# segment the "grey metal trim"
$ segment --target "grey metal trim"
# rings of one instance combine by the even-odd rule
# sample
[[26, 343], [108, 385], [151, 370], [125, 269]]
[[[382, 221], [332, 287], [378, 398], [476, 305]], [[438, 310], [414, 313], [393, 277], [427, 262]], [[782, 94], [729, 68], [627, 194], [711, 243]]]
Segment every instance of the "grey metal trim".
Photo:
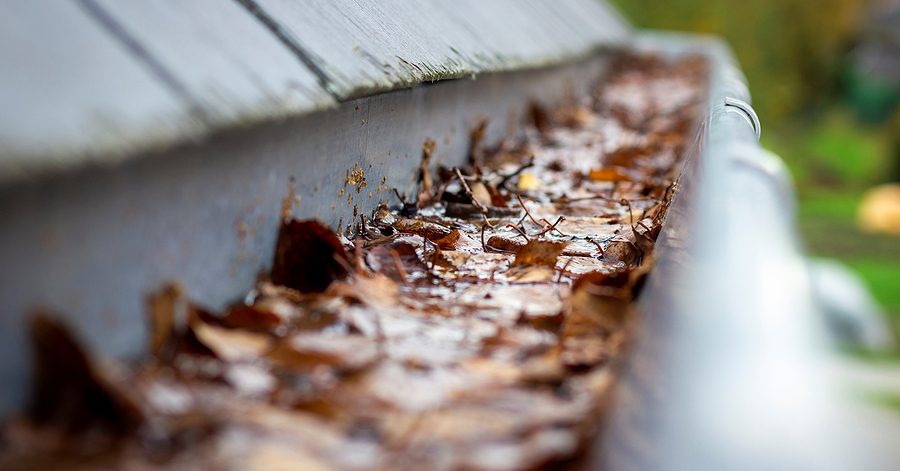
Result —
[[783, 167], [774, 155], [759, 149], [756, 128], [744, 113], [729, 112], [726, 96], [750, 102], [745, 84], [726, 46], [714, 39], [652, 33], [637, 39], [638, 47], [679, 55], [700, 53], [708, 57], [713, 65], [709, 116], [684, 170], [678, 192], [657, 245], [656, 265], [641, 299], [643, 315], [635, 329], [633, 348], [626, 360], [597, 453], [596, 468], [615, 470], [744, 470], [775, 469], [807, 470], [852, 469], [854, 446], [842, 432], [845, 408], [827, 363], [825, 327], [816, 306], [807, 268], [796, 238], [792, 213], [794, 194]]
[[739, 111], [745, 118], [752, 127], [757, 137], [757, 142], [761, 137], [761, 126], [759, 118], [757, 114], [750, 104], [742, 100], [732, 97], [726, 96], [724, 99], [725, 106], [733, 108]]

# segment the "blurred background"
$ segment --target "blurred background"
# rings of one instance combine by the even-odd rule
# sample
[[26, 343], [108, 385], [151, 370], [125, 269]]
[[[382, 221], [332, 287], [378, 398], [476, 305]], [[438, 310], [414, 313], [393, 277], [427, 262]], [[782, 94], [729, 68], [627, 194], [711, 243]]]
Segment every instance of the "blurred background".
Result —
[[799, 224], [809, 254], [837, 259], [859, 274], [882, 307], [896, 334], [900, 323], [900, 137], [900, 0], [635, 0], [612, 1], [635, 25], [650, 28], [707, 33], [724, 37], [731, 44], [749, 80], [754, 105], [763, 123], [763, 145], [781, 156], [792, 170], [799, 195]]

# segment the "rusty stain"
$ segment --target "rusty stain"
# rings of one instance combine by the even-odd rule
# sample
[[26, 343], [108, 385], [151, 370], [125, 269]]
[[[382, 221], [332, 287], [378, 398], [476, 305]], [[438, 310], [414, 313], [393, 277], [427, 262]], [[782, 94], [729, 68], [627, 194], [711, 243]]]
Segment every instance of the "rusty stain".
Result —
[[288, 220], [292, 218], [295, 200], [297, 197], [296, 177], [291, 176], [289, 180], [289, 185], [288, 194], [282, 199], [281, 212], [281, 218], [284, 220]]

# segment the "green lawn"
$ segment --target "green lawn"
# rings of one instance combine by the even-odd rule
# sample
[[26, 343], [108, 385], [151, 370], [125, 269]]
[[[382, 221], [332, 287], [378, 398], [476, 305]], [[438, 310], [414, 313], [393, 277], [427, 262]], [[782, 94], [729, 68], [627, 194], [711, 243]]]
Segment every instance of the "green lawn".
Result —
[[895, 327], [900, 329], [900, 237], [865, 233], [859, 230], [856, 224], [856, 215], [859, 202], [866, 188], [891, 178], [891, 135], [884, 127], [863, 125], [853, 120], [846, 110], [836, 108], [821, 114], [819, 118], [810, 122], [793, 124], [773, 130], [765, 143], [783, 157], [794, 174], [798, 189], [798, 226], [809, 255], [837, 259], [853, 269], [865, 282], [878, 302], [882, 305]]

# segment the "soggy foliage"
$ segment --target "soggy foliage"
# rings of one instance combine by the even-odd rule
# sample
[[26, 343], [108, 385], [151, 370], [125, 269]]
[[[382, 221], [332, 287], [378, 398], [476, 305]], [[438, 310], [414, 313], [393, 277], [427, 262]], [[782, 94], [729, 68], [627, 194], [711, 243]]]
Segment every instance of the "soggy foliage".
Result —
[[635, 311], [632, 302], [653, 259], [653, 246], [663, 224], [684, 150], [703, 105], [705, 66], [692, 57], [673, 64], [654, 57], [622, 58], [594, 95], [554, 108], [530, 106], [531, 125], [519, 136], [490, 149], [481, 142], [484, 124], [474, 130], [469, 167], [434, 170], [429, 163], [435, 142], [425, 144], [416, 194], [395, 211], [384, 205], [370, 219], [362, 218], [355, 240], [341, 239], [316, 221], [285, 220], [280, 230], [270, 277], [260, 282], [242, 302], [223, 312], [210, 312], [189, 301], [179, 285], [166, 286], [148, 298], [150, 360], [129, 368], [94, 362], [63, 327], [45, 317], [36, 318], [33, 334], [37, 363], [34, 405], [23, 418], [7, 424], [0, 465], [48, 469], [52, 468], [407, 469], [536, 469], [575, 459], [590, 445], [612, 383], [614, 360], [621, 355]]

